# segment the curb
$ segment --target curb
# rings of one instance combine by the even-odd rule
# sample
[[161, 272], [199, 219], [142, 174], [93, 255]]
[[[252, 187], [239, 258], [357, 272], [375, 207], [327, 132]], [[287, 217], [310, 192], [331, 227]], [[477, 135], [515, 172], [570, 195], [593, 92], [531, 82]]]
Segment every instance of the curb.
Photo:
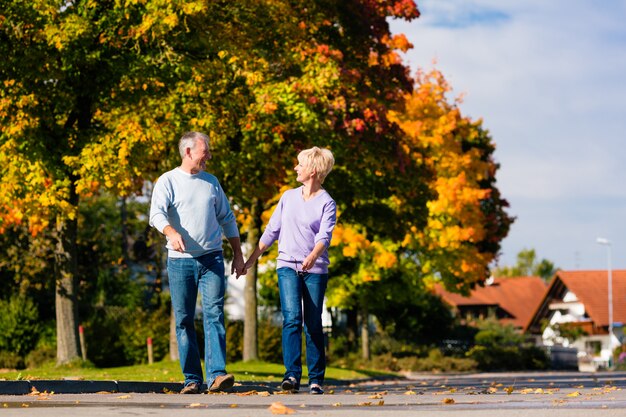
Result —
[[25, 395], [34, 392], [53, 392], [59, 394], [74, 394], [108, 392], [115, 393], [122, 392], [145, 393], [159, 393], [178, 392], [183, 388], [183, 383], [151, 382], [117, 381], [86, 381], [64, 380], [34, 380], [32, 381], [23, 380], [19, 381], [0, 381], [0, 395]]
[[[26, 395], [36, 392], [42, 393], [44, 392], [60, 394], [83, 394], [106, 393], [177, 393], [184, 387], [183, 383], [163, 382], [87, 380], [24, 380], [14, 381], [0, 380], [0, 395]], [[233, 393], [242, 392], [247, 392], [251, 390], [263, 390], [273, 392], [280, 391], [279, 382], [242, 381], [228, 391]], [[325, 385], [343, 386], [371, 381], [377, 381], [402, 380], [407, 378], [400, 376], [379, 376], [364, 379], [352, 380], [341, 380], [327, 379]], [[201, 391], [206, 391], [207, 387], [204, 383]]]

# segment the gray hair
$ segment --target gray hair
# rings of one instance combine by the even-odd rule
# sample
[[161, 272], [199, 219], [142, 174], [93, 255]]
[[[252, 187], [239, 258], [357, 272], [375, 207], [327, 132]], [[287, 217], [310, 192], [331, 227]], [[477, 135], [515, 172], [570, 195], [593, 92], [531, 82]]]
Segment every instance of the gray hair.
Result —
[[184, 158], [186, 148], [194, 149], [197, 140], [203, 140], [209, 149], [209, 136], [203, 133], [195, 131], [191, 131], [183, 134], [179, 141], [178, 148], [179, 146], [179, 152], [182, 158]]

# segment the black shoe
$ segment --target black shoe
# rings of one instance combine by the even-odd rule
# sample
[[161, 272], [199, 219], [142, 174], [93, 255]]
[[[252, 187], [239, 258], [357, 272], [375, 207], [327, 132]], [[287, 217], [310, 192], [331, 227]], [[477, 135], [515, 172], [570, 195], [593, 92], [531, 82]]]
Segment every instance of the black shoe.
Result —
[[280, 388], [284, 391], [288, 391], [294, 393], [298, 392], [299, 390], [299, 384], [295, 378], [293, 377], [286, 377], [282, 382]]
[[180, 394], [199, 394], [200, 392], [200, 384], [195, 382], [191, 382], [186, 385], [183, 388], [180, 392]]
[[319, 384], [313, 383], [314, 384], [310, 384], [310, 394], [313, 395], [320, 395], [324, 394], [324, 390], [322, 388]]

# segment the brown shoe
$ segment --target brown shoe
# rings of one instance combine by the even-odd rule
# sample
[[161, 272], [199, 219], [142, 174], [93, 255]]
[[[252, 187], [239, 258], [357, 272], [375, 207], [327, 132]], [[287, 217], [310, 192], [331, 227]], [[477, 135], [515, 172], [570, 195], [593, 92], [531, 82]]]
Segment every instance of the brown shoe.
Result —
[[191, 382], [184, 386], [184, 387], [180, 392], [180, 394], [199, 394], [200, 392], [200, 384], [195, 382]]
[[218, 392], [228, 390], [233, 387], [235, 380], [233, 374], [218, 375], [209, 389], [210, 392]]

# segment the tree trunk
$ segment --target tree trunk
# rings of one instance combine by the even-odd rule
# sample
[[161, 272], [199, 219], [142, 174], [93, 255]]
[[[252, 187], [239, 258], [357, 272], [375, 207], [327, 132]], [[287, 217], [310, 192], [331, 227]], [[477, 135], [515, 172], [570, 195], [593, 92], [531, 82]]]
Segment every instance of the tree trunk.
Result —
[[348, 342], [348, 347], [351, 352], [355, 352], [358, 348], [357, 339], [357, 330], [358, 326], [357, 313], [356, 309], [352, 308], [345, 312], [346, 316], [346, 330]]
[[78, 328], [77, 288], [76, 277], [77, 273], [76, 242], [77, 224], [76, 220], [65, 220], [57, 219], [56, 232], [55, 261], [56, 289], [55, 299], [57, 336], [57, 365], [66, 364], [80, 359], [81, 355]]
[[[258, 340], [257, 333], [258, 325], [257, 302], [257, 278], [258, 263], [257, 262], [245, 277], [244, 298], [245, 305], [244, 310], [243, 358], [244, 361], [254, 360], [258, 360]], [[249, 227], [247, 234], [247, 245], [253, 250], [257, 247], [261, 234], [261, 215], [262, 209], [260, 199], [254, 199], [251, 210], [252, 222]]]
[[361, 312], [360, 334], [361, 332], [361, 343], [362, 359], [366, 360], [370, 360], [370, 354], [369, 331], [369, 315], [366, 309]]

